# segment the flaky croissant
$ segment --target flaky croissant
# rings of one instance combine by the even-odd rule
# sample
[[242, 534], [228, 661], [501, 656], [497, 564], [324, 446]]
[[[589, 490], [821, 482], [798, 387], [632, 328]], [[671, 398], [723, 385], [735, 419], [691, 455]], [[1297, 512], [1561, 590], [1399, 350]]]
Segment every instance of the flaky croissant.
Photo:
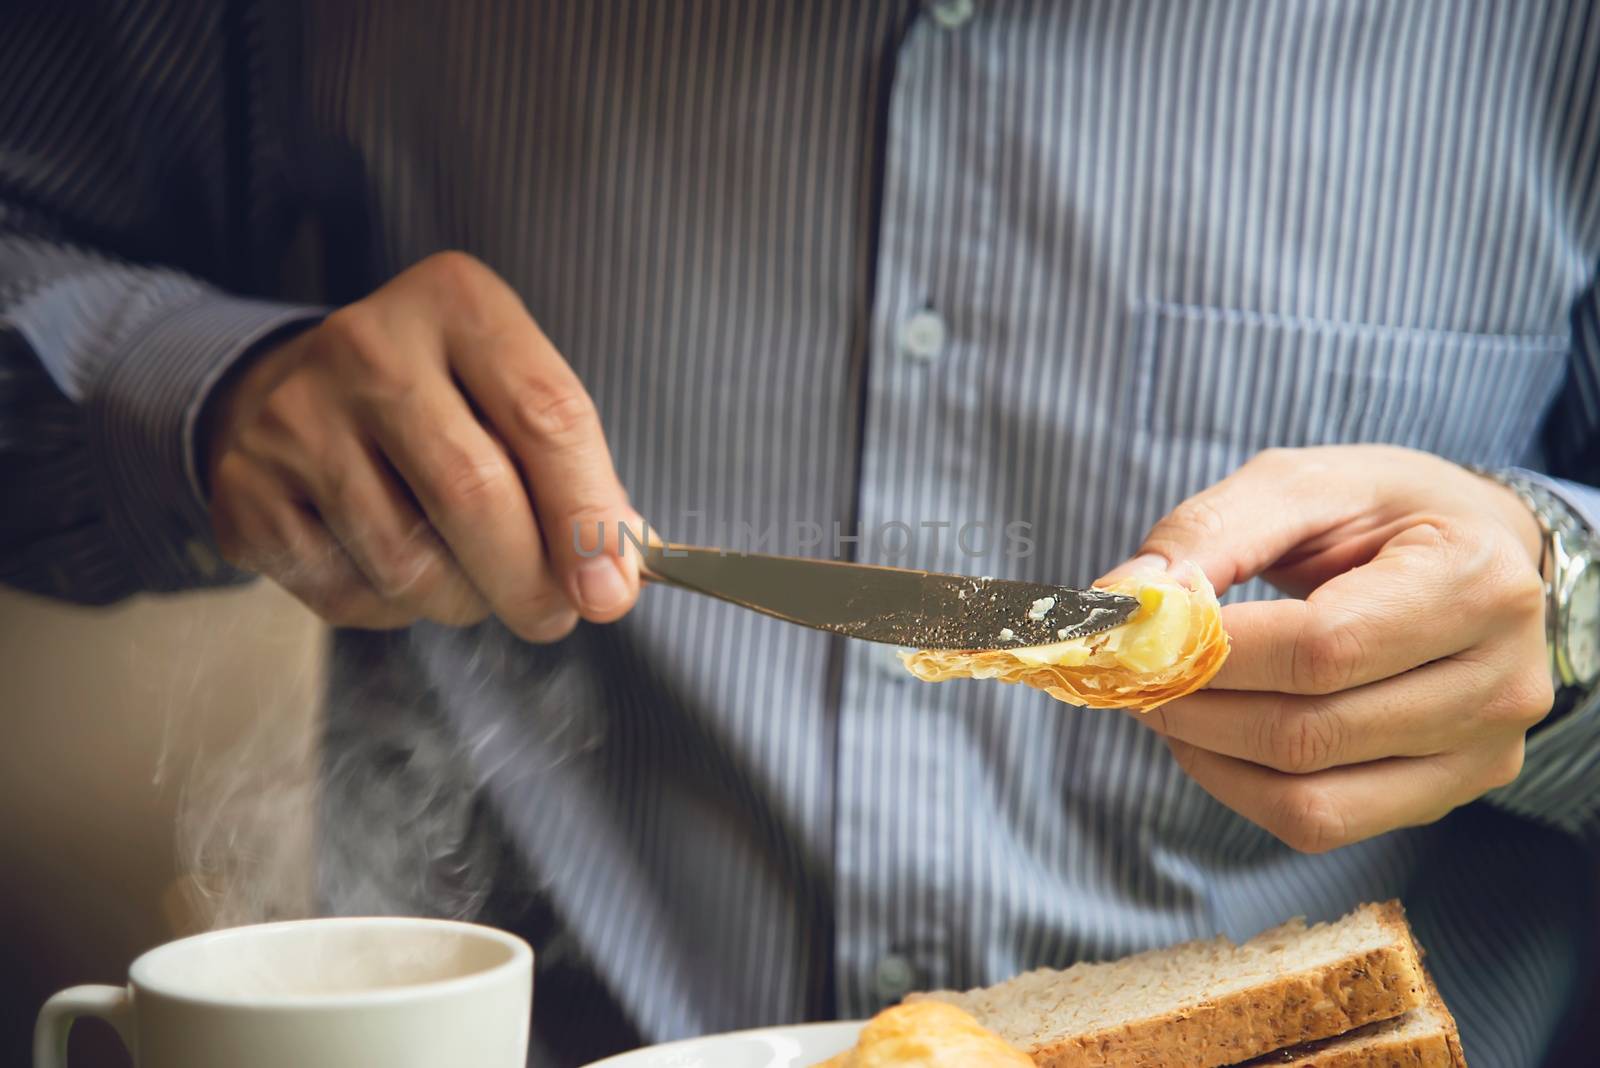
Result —
[[856, 1047], [815, 1067], [818, 1068], [1034, 1068], [1031, 1059], [982, 1026], [960, 1007], [937, 1001], [918, 1001], [897, 1005], [880, 1012], [865, 1024]]
[[924, 650], [900, 654], [908, 670], [929, 683], [961, 678], [990, 679], [1031, 686], [1067, 703], [1092, 707], [1150, 709], [1204, 687], [1218, 672], [1229, 652], [1229, 638], [1222, 628], [1220, 608], [1213, 587], [1197, 566], [1182, 565], [1175, 575], [1152, 571], [1130, 575], [1107, 588], [1139, 597], [1141, 606], [1127, 624], [1092, 636], [1039, 646], [976, 651]]

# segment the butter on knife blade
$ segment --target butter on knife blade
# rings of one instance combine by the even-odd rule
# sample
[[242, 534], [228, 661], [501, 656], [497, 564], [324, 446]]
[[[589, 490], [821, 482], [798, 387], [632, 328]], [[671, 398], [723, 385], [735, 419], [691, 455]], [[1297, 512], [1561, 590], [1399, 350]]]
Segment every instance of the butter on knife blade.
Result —
[[712, 548], [661, 543], [647, 546], [641, 557], [641, 577], [710, 596], [784, 620], [852, 638], [915, 648], [971, 651], [1038, 644], [1100, 632], [1119, 625], [1140, 608], [1135, 598], [1106, 591], [855, 563], [728, 551]]
[[1100, 708], [1134, 708], [1146, 711], [1206, 686], [1221, 667], [1230, 650], [1215, 592], [1203, 573], [1191, 564], [1180, 567], [1177, 577], [1161, 572], [1136, 573], [1106, 588], [1137, 597], [1141, 606], [1124, 625], [1093, 635], [1044, 645], [981, 650], [920, 650], [901, 654], [906, 667], [921, 680], [935, 682], [961, 678], [990, 679], [1031, 686], [1067, 703]]

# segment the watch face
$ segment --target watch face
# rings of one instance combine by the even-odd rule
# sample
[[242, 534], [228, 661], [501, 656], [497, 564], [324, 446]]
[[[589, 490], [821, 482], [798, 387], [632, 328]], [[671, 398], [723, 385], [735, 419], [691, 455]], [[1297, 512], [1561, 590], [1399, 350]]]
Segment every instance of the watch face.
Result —
[[1566, 625], [1562, 640], [1568, 664], [1580, 685], [1591, 686], [1600, 678], [1600, 563], [1590, 562], [1570, 588], [1566, 609]]

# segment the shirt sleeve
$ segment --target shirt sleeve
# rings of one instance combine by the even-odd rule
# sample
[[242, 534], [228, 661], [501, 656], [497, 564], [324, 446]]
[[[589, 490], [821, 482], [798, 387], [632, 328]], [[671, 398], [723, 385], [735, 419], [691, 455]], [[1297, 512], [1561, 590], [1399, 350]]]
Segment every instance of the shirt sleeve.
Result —
[[[1530, 732], [1523, 771], [1513, 783], [1490, 794], [1488, 800], [1513, 812], [1547, 822], [1584, 837], [1600, 836], [1600, 694], [1598, 690], [1559, 720]], [[1597, 283], [1576, 306], [1572, 321], [1573, 350], [1569, 380], [1553, 411], [1544, 436], [1549, 474], [1521, 469], [1516, 472], [1534, 480], [1565, 501], [1595, 531], [1600, 531], [1600, 489], [1593, 484], [1600, 475], [1600, 287]]]
[[194, 428], [209, 390], [240, 356], [277, 331], [321, 314], [316, 309], [230, 295], [219, 285], [243, 251], [230, 245], [227, 212], [243, 208], [227, 196], [228, 123], [222, 63], [227, 27], [216, 4], [155, 11], [153, 5], [24, 5], [0, 15], [0, 70], [6, 70], [7, 90], [0, 94], [0, 581], [23, 589], [87, 603], [106, 603], [139, 591], [168, 591], [238, 580], [215, 553], [194, 464]]

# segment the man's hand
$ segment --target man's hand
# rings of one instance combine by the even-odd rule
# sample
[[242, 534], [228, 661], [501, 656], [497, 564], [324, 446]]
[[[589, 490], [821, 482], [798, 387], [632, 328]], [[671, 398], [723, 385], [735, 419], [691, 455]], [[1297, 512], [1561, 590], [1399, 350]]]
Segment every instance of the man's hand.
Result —
[[[574, 372], [541, 332], [514, 291], [484, 265], [460, 253], [430, 256], [374, 293], [257, 358], [211, 403], [203, 434], [215, 532], [226, 557], [238, 566], [270, 575], [333, 624], [374, 628], [402, 626], [422, 617], [456, 625], [475, 622], [492, 612], [524, 639], [549, 642], [569, 633], [580, 615], [596, 622], [618, 618], [638, 594], [638, 560], [619, 553], [616, 523], [640, 524], [613, 469], [595, 407]], [[573, 525], [582, 524], [585, 548], [593, 549], [598, 521], [606, 523], [606, 553], [586, 558], [574, 548]]]
[[1142, 718], [1166, 739], [1182, 767], [1214, 797], [1300, 851], [1321, 852], [1402, 827], [1427, 823], [1515, 778], [1522, 767], [1525, 734], [1552, 706], [1537, 521], [1512, 491], [1436, 457], [1390, 446], [1344, 446], [1263, 452], [1221, 482], [1185, 502], [1151, 531], [1141, 552], [1165, 561], [1194, 560], [1220, 591], [1259, 574], [1298, 599], [1234, 604], [1223, 609], [1234, 651], [1209, 690], [1175, 701]]

